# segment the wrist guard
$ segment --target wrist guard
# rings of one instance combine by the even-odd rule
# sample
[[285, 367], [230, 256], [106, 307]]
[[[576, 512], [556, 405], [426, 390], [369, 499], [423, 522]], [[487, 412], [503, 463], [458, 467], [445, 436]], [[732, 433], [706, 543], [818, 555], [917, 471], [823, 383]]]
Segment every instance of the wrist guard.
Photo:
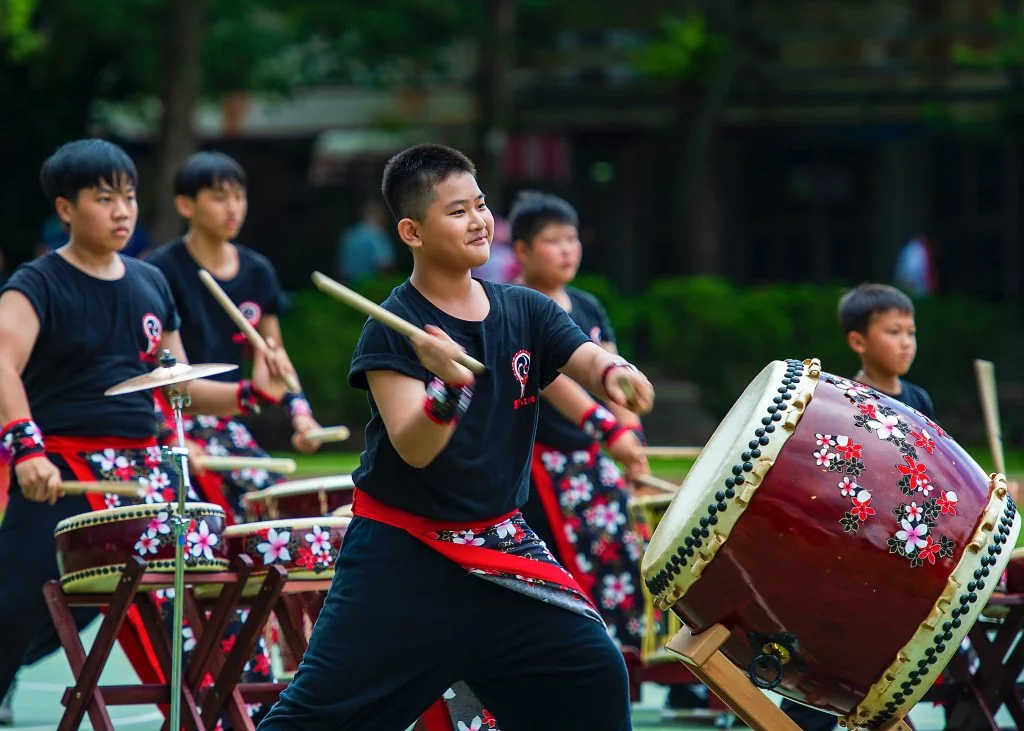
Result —
[[472, 396], [472, 388], [468, 386], [459, 386], [446, 383], [435, 376], [427, 385], [424, 406], [424, 410], [428, 417], [437, 424], [446, 425], [460, 420], [468, 410]]
[[45, 456], [45, 447], [40, 429], [32, 419], [22, 419], [7, 424], [0, 433], [0, 440], [5, 448], [11, 453], [14, 465], [32, 458]]

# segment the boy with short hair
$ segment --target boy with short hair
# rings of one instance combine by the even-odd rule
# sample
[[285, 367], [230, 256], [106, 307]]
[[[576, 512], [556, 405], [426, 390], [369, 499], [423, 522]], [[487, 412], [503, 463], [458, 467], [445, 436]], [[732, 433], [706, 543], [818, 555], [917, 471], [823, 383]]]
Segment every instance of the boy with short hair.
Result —
[[[541, 390], [562, 370], [592, 391], [620, 403], [646, 413], [653, 405], [653, 387], [634, 367], [591, 342], [555, 303], [528, 288], [474, 281], [469, 272], [486, 261], [494, 224], [470, 161], [459, 152], [439, 145], [420, 145], [398, 154], [386, 165], [382, 189], [402, 240], [413, 250], [413, 276], [394, 290], [382, 306], [427, 331], [408, 340], [371, 319], [365, 326], [351, 363], [350, 384], [368, 390], [371, 411], [366, 450], [353, 477], [357, 490], [350, 523], [333, 582], [297, 675], [259, 729], [350, 729], [390, 731], [407, 727], [456, 681], [464, 681], [504, 729], [585, 728], [597, 731], [626, 731], [631, 728], [626, 668], [600, 617], [574, 579], [551, 556], [518, 512], [529, 490], [529, 467]], [[487, 367], [486, 373], [475, 375], [454, 360], [464, 350]]]
[[[844, 294], [838, 305], [839, 321], [848, 345], [860, 359], [860, 368], [853, 379], [917, 410], [933, 421], [937, 420], [931, 396], [922, 388], [902, 378], [910, 369], [916, 355], [917, 346], [913, 304], [909, 297], [894, 287], [882, 284], [864, 283]], [[780, 707], [804, 731], [833, 731], [837, 726], [837, 716], [785, 699]]]
[[[51, 634], [49, 648], [42, 647], [51, 624], [42, 590], [47, 581], [59, 578], [53, 531], [59, 520], [119, 503], [114, 495], [63, 496], [60, 487], [62, 479], [114, 479], [127, 469], [134, 477], [161, 470], [161, 480], [150, 480], [146, 502], [167, 502], [177, 488], [174, 474], [156, 448], [153, 397], [147, 390], [108, 398], [103, 391], [121, 382], [148, 373], [166, 348], [182, 363], [187, 363], [178, 333], [178, 314], [167, 282], [156, 267], [120, 254], [137, 222], [136, 166], [121, 148], [100, 139], [71, 141], [56, 151], [42, 166], [42, 189], [70, 231], [68, 244], [21, 267], [3, 288], [0, 302], [0, 438], [13, 455], [11, 498], [0, 526], [0, 697], [6, 694], [20, 665], [29, 657], [40, 658], [60, 647]], [[188, 383], [193, 408], [224, 415], [235, 413], [241, 400], [277, 403], [286, 391], [283, 381], [272, 376], [265, 358], [258, 357], [250, 381], [227, 383], [198, 380]], [[130, 620], [119, 638], [143, 682], [158, 682], [158, 669]]]
[[[274, 267], [265, 256], [233, 241], [243, 225], [247, 210], [247, 178], [244, 169], [232, 158], [220, 152], [200, 152], [187, 159], [175, 176], [175, 202], [179, 214], [189, 222], [186, 235], [163, 245], [147, 259], [167, 277], [181, 317], [181, 338], [188, 355], [197, 362], [220, 362], [241, 365], [249, 348], [245, 336], [198, 277], [201, 267], [209, 272], [248, 321], [276, 351], [275, 372], [295, 374], [283, 348], [279, 318], [285, 300]], [[245, 425], [237, 420], [205, 415], [184, 419], [185, 436], [205, 454], [257, 457], [269, 456], [258, 445]], [[191, 462], [197, 479], [209, 493], [222, 490], [236, 516], [243, 515], [242, 496], [247, 491], [262, 489], [285, 479], [282, 475], [259, 469], [236, 470], [228, 473], [203, 472], [195, 461]], [[320, 444], [306, 440], [303, 434], [318, 427], [306, 398], [300, 393], [287, 393], [284, 402], [291, 416], [294, 446], [302, 452], [314, 452]], [[233, 372], [212, 378], [222, 380], [234, 377]], [[167, 418], [172, 418], [166, 403], [160, 403]]]

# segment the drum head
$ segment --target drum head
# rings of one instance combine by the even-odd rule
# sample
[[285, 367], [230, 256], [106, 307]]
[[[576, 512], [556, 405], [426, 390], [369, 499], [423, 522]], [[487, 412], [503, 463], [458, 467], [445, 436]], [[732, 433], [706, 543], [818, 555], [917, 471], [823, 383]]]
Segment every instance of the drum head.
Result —
[[[178, 503], [149, 503], [123, 506], [89, 512], [67, 518], [59, 522], [54, 530], [56, 534], [67, 530], [84, 526], [154, 515], [164, 512], [177, 513]], [[224, 511], [219, 505], [203, 502], [185, 502], [185, 514], [199, 511], [224, 517]]]
[[[742, 454], [750, 449], [749, 441], [757, 438], [753, 432], [761, 423], [766, 407], [771, 405], [788, 367], [787, 362], [775, 361], [766, 366], [751, 382], [719, 425], [695, 461], [654, 534], [642, 561], [642, 573], [646, 579], [669, 565], [674, 554], [681, 549], [694, 530], [701, 531], [700, 519], [709, 515], [709, 506], [725, 503], [716, 495], [727, 490], [726, 480], [734, 476], [734, 467], [743, 464]], [[739, 516], [740, 508], [732, 501], [730, 511], [716, 515], [715, 537], [701, 539], [705, 550], [697, 550], [702, 554], [716, 549], [715, 540], [723, 540]], [[782, 448], [788, 432], [778, 425], [767, 445], [758, 445], [761, 452], [759, 461], [771, 463]], [[687, 570], [675, 579], [676, 588], [682, 583], [687, 585], [698, 577]], [[740, 479], [744, 482], [734, 488], [736, 495], [741, 495], [751, 484], [749, 471]]]

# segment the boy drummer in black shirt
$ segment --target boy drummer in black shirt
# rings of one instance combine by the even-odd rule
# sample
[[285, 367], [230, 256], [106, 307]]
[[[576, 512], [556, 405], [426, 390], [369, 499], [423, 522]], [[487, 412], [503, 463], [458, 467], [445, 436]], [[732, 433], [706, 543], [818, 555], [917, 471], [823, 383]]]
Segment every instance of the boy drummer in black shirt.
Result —
[[[505, 730], [584, 727], [593, 731], [627, 731], [631, 726], [625, 666], [598, 613], [569, 574], [557, 564], [517, 511], [526, 498], [539, 392], [561, 370], [591, 390], [625, 406], [624, 388], [633, 392], [635, 411], [647, 413], [653, 402], [653, 387], [634, 367], [591, 342], [553, 301], [529, 289], [472, 280], [469, 271], [487, 261], [493, 222], [469, 159], [449, 148], [427, 144], [404, 151], [388, 162], [382, 188], [403, 240], [415, 253], [412, 278], [394, 290], [383, 306], [428, 331], [410, 341], [371, 320], [366, 324], [353, 358], [349, 383], [369, 390], [371, 413], [366, 449], [353, 479], [357, 486], [354, 512], [331, 588], [298, 673], [259, 729], [357, 729], [369, 731], [405, 728], [456, 681], [465, 681]], [[452, 360], [464, 349], [488, 368], [478, 377]]]

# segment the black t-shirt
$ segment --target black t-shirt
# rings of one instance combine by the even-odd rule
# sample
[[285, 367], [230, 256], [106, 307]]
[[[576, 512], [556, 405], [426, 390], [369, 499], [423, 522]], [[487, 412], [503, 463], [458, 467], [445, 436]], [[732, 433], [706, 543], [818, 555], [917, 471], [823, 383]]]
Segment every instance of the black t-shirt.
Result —
[[925, 389], [907, 381], [900, 379], [901, 393], [892, 397], [917, 410], [930, 419], [936, 421], [935, 409], [930, 396]]
[[[574, 423], [562, 415], [549, 403], [542, 400], [539, 417], [536, 439], [537, 443], [566, 452], [575, 450], [586, 449], [592, 445], [594, 440], [583, 431], [578, 424]], [[570, 287], [566, 288], [571, 304], [570, 318], [596, 343], [615, 343], [615, 335], [604, 308], [596, 298], [586, 292]]]
[[98, 279], [82, 271], [54, 252], [21, 266], [2, 289], [19, 291], [27, 297], [40, 320], [40, 332], [22, 376], [32, 415], [44, 435], [149, 438], [155, 434], [152, 390], [111, 397], [102, 395], [105, 390], [125, 380], [147, 373], [156, 365], [162, 333], [178, 330], [180, 322], [169, 286], [159, 270], [145, 262], [122, 256], [126, 271], [121, 279], [110, 281]]
[[[471, 405], [446, 446], [428, 466], [420, 470], [407, 464], [394, 449], [371, 393], [369, 397], [371, 419], [366, 429], [366, 447], [352, 481], [377, 500], [411, 513], [433, 519], [459, 522], [492, 518], [518, 508], [525, 502], [529, 487], [529, 468], [538, 415], [539, 392], [588, 338], [560, 306], [546, 296], [525, 287], [481, 282], [491, 305], [485, 320], [474, 322], [457, 319], [437, 309], [407, 281], [395, 288], [382, 306], [416, 325], [436, 324], [472, 356], [486, 365], [489, 372], [477, 376]], [[390, 370], [427, 382], [434, 377], [420, 364], [409, 340], [372, 319], [365, 324], [352, 359], [348, 382], [355, 388], [368, 389], [366, 371]]]
[[[168, 280], [181, 316], [181, 338], [191, 363], [230, 363], [242, 365], [247, 339], [199, 278], [200, 266], [192, 257], [182, 239], [177, 239], [159, 248], [146, 260], [162, 271]], [[264, 315], [279, 315], [283, 308], [283, 294], [274, 268], [266, 257], [244, 246], [238, 245], [239, 270], [232, 279], [225, 281], [217, 279], [219, 285], [251, 324], [256, 328]], [[213, 376], [214, 380], [233, 381], [240, 377], [234, 372]]]

